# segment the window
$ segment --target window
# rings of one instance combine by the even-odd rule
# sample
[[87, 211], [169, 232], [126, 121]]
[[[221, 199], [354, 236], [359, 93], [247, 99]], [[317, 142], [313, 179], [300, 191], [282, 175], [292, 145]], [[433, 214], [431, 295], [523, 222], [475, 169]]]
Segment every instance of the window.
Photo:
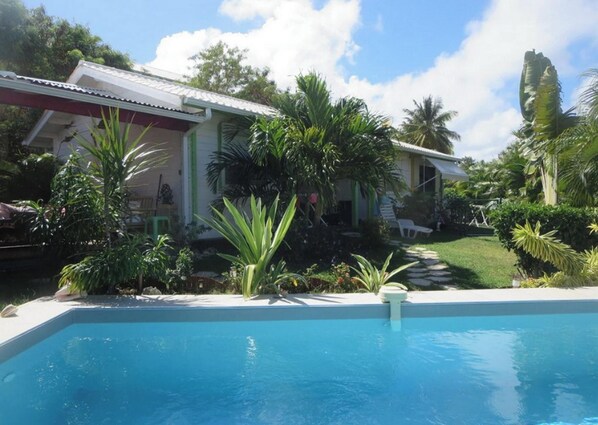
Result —
[[436, 186], [436, 168], [428, 166], [420, 165], [419, 170], [419, 184], [418, 189], [423, 192], [428, 193], [434, 193]]

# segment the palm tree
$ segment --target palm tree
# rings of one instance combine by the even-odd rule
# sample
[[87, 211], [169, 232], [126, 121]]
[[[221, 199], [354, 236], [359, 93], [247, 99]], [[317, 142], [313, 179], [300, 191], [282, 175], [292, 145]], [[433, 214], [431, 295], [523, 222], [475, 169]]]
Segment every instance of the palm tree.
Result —
[[588, 79], [588, 85], [580, 97], [580, 109], [582, 115], [577, 125], [564, 131], [558, 139], [562, 165], [561, 172], [561, 182], [564, 187], [567, 198], [572, 204], [579, 206], [598, 206], [598, 69], [592, 69], [584, 74]]
[[548, 58], [532, 50], [525, 53], [520, 85], [520, 102], [521, 110], [524, 121], [522, 127], [516, 134], [524, 140], [524, 145], [527, 151], [531, 167], [539, 169], [542, 181], [545, 204], [557, 204], [558, 152], [558, 137], [567, 129], [576, 124], [576, 118], [571, 109], [562, 112], [561, 87], [556, 70]]
[[[314, 220], [318, 224], [325, 209], [334, 204], [336, 183], [344, 178], [359, 183], [362, 190], [370, 191], [385, 183], [392, 189], [398, 189], [402, 180], [395, 170], [395, 162], [398, 153], [392, 142], [393, 130], [385, 117], [370, 113], [362, 100], [351, 98], [343, 98], [333, 102], [325, 81], [314, 73], [297, 76], [297, 93], [286, 93], [280, 97], [275, 105], [282, 114], [271, 119], [260, 118], [255, 121], [250, 129], [249, 143], [247, 148], [231, 145], [221, 153], [215, 155], [209, 167], [209, 178], [213, 189], [223, 171], [232, 164], [243, 167], [251, 177], [234, 186], [236, 198], [246, 198], [257, 189], [267, 191], [272, 195], [278, 191], [282, 193], [314, 192], [319, 193]], [[254, 174], [250, 174], [250, 166]]]
[[457, 116], [457, 111], [442, 111], [443, 107], [442, 99], [433, 99], [431, 95], [424, 98], [421, 104], [414, 100], [415, 108], [411, 110], [403, 108], [403, 112], [407, 115], [399, 129], [399, 139], [405, 142], [444, 153], [449, 154], [453, 153], [453, 141], [460, 141], [460, 135], [446, 127], [447, 122]]

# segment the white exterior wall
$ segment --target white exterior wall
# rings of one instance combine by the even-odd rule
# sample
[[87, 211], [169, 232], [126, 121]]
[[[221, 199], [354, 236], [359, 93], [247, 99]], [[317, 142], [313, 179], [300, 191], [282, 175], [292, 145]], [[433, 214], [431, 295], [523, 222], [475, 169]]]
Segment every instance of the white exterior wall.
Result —
[[[181, 147], [182, 133], [170, 130], [155, 128], [151, 128], [144, 136], [141, 143], [146, 144], [149, 149], [164, 149], [167, 156], [166, 162], [163, 166], [152, 168], [147, 172], [136, 177], [128, 186], [133, 197], [152, 197], [155, 202], [158, 192], [158, 185], [160, 174], [162, 174], [162, 184], [169, 184], [173, 192], [174, 201], [179, 211], [182, 204], [182, 162]], [[79, 116], [72, 116], [73, 125], [69, 128], [60, 131], [53, 140], [53, 153], [65, 162], [73, 151], [82, 151], [75, 137], [69, 141], [63, 141], [76, 131], [78, 136], [90, 141], [89, 128], [93, 125], [92, 118]], [[130, 134], [130, 139], [134, 140], [143, 130], [143, 126], [133, 125]]]

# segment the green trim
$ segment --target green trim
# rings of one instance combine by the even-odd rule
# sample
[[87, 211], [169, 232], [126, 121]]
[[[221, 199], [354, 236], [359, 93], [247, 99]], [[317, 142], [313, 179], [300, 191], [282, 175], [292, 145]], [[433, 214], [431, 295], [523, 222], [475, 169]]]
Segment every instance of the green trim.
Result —
[[374, 189], [370, 188], [368, 191], [368, 201], [367, 218], [370, 219], [374, 217], [375, 213], [375, 204], [376, 194]]
[[189, 140], [190, 170], [190, 174], [191, 204], [191, 209], [193, 220], [195, 220], [195, 217], [198, 213], [198, 187], [197, 152], [197, 136], [195, 131], [190, 134]]
[[[223, 140], [222, 130], [222, 126], [223, 122], [222, 121], [218, 123], [217, 130], [217, 152], [220, 153], [222, 152]], [[223, 189], [225, 178], [224, 172], [222, 172], [217, 182], [217, 193], [221, 193]]]
[[359, 199], [360, 195], [359, 190], [359, 184], [355, 182], [351, 182], [352, 190], [352, 227], [356, 228], [359, 224]]

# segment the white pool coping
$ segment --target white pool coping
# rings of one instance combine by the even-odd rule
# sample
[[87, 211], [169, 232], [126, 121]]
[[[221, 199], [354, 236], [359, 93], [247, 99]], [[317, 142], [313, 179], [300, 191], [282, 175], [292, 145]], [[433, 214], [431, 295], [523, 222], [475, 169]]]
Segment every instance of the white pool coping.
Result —
[[[246, 301], [239, 295], [171, 295], [149, 296], [90, 296], [83, 300], [60, 302], [48, 297], [38, 299], [20, 306], [16, 316], [7, 318], [0, 318], [0, 346], [48, 322], [73, 310], [88, 309], [164, 309], [181, 308], [185, 309], [266, 307], [273, 306], [280, 308], [289, 307], [364, 306], [381, 305], [377, 296], [367, 293], [357, 294], [309, 294], [291, 295], [283, 299], [270, 296], [259, 296]], [[537, 289], [498, 289], [410, 292], [404, 307], [416, 309], [420, 306], [428, 309], [443, 306], [470, 304], [483, 307], [504, 303], [504, 305], [531, 302], [539, 303], [546, 302], [586, 301], [598, 302], [598, 287], [585, 287], [572, 289], [547, 288]]]

